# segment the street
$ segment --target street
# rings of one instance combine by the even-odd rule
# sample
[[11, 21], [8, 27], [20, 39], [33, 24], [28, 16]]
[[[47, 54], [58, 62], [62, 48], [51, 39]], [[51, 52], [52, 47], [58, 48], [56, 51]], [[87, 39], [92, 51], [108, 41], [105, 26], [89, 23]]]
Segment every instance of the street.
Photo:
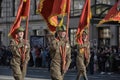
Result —
[[[25, 79], [26, 80], [52, 80], [50, 78], [50, 74], [47, 68], [34, 68], [28, 67], [27, 75]], [[106, 74], [102, 75], [97, 73], [93, 75], [88, 74], [88, 79], [91, 80], [120, 80], [120, 74], [116, 74], [114, 73], [110, 75]], [[6, 67], [0, 66], [0, 80], [14, 80], [12, 75], [12, 71], [11, 71], [10, 67]], [[74, 70], [69, 70], [65, 76], [65, 79], [63, 80], [75, 80], [76, 75], [76, 71]]]

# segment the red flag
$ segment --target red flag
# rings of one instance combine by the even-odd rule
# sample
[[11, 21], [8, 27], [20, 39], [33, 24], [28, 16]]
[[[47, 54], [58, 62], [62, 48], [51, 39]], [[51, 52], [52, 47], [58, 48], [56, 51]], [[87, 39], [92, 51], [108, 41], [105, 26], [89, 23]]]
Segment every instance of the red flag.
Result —
[[107, 12], [109, 13], [105, 15], [107, 16], [103, 17], [105, 18], [101, 20], [98, 25], [102, 24], [106, 22], [113, 21], [120, 21], [120, 10], [118, 10], [118, 8], [120, 4], [120, 0]]
[[83, 8], [80, 19], [77, 31], [77, 42], [80, 44], [82, 44], [82, 39], [81, 34], [83, 30], [85, 27], [89, 27], [91, 15], [90, 2], [90, 0], [86, 0], [85, 4], [84, 4]]
[[59, 23], [55, 21], [54, 22], [54, 18], [56, 18], [56, 17], [61, 15], [63, 17], [65, 15], [67, 8], [66, 10], [67, 4], [67, 0], [54, 0], [52, 11], [48, 19], [49, 19], [49, 23], [54, 26], [58, 26]]
[[62, 15], [63, 16], [65, 14], [67, 9], [66, 10], [67, 6], [66, 8], [67, 4], [67, 0], [40, 0], [38, 7], [38, 11], [43, 17], [47, 23], [50, 30], [50, 31], [55, 32], [56, 28], [56, 25], [57, 27], [59, 23], [58, 22], [58, 16]]
[[70, 8], [71, 0], [67, 0], [66, 9], [66, 13], [70, 13]]
[[[25, 0], [27, 1], [23, 0], [20, 0], [20, 5], [19, 5], [17, 13], [16, 18], [10, 30], [9, 35], [10, 36], [13, 38], [15, 38], [15, 34], [16, 28], [17, 30], [20, 26], [22, 17], [23, 18], [25, 18], [29, 17], [30, 7], [30, 0]], [[28, 24], [28, 20], [27, 18], [27, 22]], [[26, 27], [27, 27], [27, 26], [26, 25]]]

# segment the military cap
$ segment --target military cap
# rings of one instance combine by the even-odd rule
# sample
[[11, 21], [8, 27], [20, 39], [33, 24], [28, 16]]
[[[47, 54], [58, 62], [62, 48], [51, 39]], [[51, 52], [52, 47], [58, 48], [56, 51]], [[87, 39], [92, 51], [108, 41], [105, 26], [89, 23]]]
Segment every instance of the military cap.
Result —
[[16, 30], [16, 33], [20, 32], [24, 32], [26, 30], [24, 28], [20, 27]]
[[88, 28], [86, 28], [82, 31], [87, 34], [88, 34]]
[[60, 26], [59, 25], [56, 29], [56, 31], [66, 31], [66, 26], [64, 25]]

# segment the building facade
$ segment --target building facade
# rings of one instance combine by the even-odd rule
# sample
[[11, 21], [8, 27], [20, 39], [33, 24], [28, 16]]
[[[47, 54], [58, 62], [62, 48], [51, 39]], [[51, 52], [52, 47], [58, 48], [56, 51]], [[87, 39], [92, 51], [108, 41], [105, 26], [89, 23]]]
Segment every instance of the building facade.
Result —
[[[120, 35], [119, 37], [120, 31], [120, 24], [116, 22], [112, 22], [104, 24], [98, 27], [96, 26], [101, 19], [103, 18], [110, 8], [114, 5], [117, 0], [91, 0], [91, 4], [92, 14], [93, 16], [91, 20], [90, 29], [90, 36], [91, 46], [109, 46], [107, 45], [114, 46], [119, 46], [120, 40]], [[9, 44], [9, 40], [8, 35], [10, 28], [12, 25], [15, 19], [15, 18], [19, 4], [19, 1], [21, 0], [1, 0], [0, 3], [0, 45], [3, 45], [8, 46]], [[39, 0], [31, 0], [30, 14], [29, 29], [29, 38], [31, 41], [32, 45], [37, 45], [39, 42], [39, 45], [46, 46], [46, 36], [44, 36], [48, 33], [46, 32], [48, 29], [46, 23], [40, 15], [36, 13], [37, 7], [37, 3], [38, 5]], [[83, 3], [84, 5], [85, 0], [71, 0], [71, 6], [70, 21], [69, 34], [71, 45], [72, 46], [74, 46], [76, 44], [75, 40], [75, 36], [78, 25], [81, 12], [83, 8]], [[25, 26], [25, 22], [23, 20], [21, 26]], [[64, 21], [65, 25], [66, 23], [66, 18]]]

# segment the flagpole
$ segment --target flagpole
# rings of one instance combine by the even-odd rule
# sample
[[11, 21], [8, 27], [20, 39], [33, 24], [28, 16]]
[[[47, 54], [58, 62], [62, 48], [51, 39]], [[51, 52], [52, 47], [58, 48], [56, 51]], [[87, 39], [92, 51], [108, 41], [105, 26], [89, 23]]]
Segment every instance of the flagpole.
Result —
[[67, 1], [69, 2], [68, 6], [68, 10], [67, 19], [67, 27], [66, 34], [66, 38], [68, 38], [68, 32], [70, 20], [70, 8], [71, 0]]
[[29, 17], [27, 17], [26, 22], [25, 34], [25, 42], [28, 38], [28, 23]]
[[[26, 28], [25, 33], [25, 41], [27, 41], [28, 37], [28, 27], [29, 19], [30, 11], [30, 7], [28, 11], [29, 12], [26, 17], [26, 26], [25, 30]], [[30, 0], [29, 2], [29, 8], [30, 6]]]
[[[28, 39], [28, 23], [29, 23], [30, 8], [29, 8], [29, 10], [28, 10], [29, 13], [27, 14], [27, 16], [26, 16], [26, 27], [25, 27], [25, 45], [27, 43], [27, 39]], [[25, 61], [25, 52], [26, 52], [26, 46], [24, 46], [24, 53], [23, 53], [23, 62]], [[29, 1], [29, 4], [30, 4], [30, 1]], [[30, 7], [30, 6], [29, 7]]]
[[68, 38], [68, 34], [69, 24], [69, 17], [70, 15], [68, 13], [67, 18], [67, 26], [66, 35]]
[[[89, 12], [88, 10], [89, 14], [89, 18], [91, 18], [91, 7], [90, 9], [91, 4], [91, 0], [89, 0], [88, 5]], [[89, 21], [88, 24], [88, 41], [90, 41], [90, 19], [87, 21]]]

